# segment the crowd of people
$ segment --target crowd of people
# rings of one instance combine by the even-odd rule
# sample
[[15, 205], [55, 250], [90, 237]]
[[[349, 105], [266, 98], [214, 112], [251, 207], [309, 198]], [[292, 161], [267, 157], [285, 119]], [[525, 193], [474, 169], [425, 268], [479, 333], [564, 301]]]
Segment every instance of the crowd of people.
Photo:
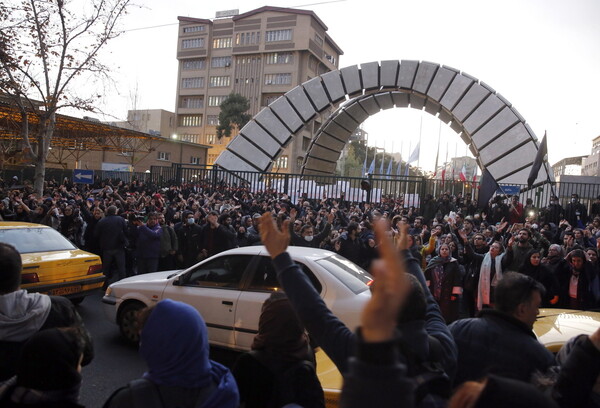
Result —
[[[523, 206], [518, 196], [499, 196], [481, 206], [469, 195], [442, 193], [440, 197], [424, 196], [418, 208], [405, 206], [402, 197], [389, 197], [376, 204], [326, 197], [292, 202], [288, 195], [271, 190], [253, 192], [242, 186], [201, 184], [171, 185], [165, 189], [135, 181], [128, 183], [106, 180], [89, 187], [48, 181], [42, 198], [23, 188], [5, 185], [0, 203], [0, 219], [46, 224], [58, 230], [75, 245], [102, 256], [107, 283], [132, 275], [187, 267], [233, 247], [264, 244], [272, 258], [285, 297], [266, 301], [254, 350], [243, 358], [232, 372], [208, 359], [205, 323], [196, 311], [178, 302], [162, 301], [142, 318], [142, 355], [150, 367], [143, 379], [114, 393], [106, 407], [133, 406], [134, 394], [157, 396], [182, 406], [194, 406], [198, 400], [207, 401], [204, 406], [238, 406], [265, 406], [264, 396], [276, 393], [253, 393], [250, 389], [287, 389], [287, 403], [323, 407], [322, 392], [314, 392], [309, 400], [294, 399], [294, 387], [285, 387], [282, 383], [305, 384], [304, 389], [314, 389], [314, 356], [305, 333], [326, 352], [345, 378], [341, 406], [531, 406], [599, 406], [600, 394], [594, 382], [600, 373], [600, 331], [576, 340], [559, 362], [539, 343], [532, 329], [540, 306], [587, 310], [600, 307], [600, 196], [589, 212], [575, 193], [564, 209], [555, 196], [544, 208], [536, 208], [529, 198]], [[286, 253], [288, 245], [328, 249], [373, 272], [372, 298], [364, 310], [358, 332], [346, 327], [327, 307], [303, 272]], [[19, 355], [36, 336], [51, 327], [77, 327], [84, 364], [87, 336], [75, 309], [69, 309], [70, 321], [48, 325], [45, 318], [60, 301], [20, 290], [12, 283], [0, 288], [0, 312], [17, 302], [47, 309], [29, 329], [12, 338], [0, 334], [0, 343], [12, 346], [2, 381], [16, 374], [0, 386], [0, 398], [12, 398], [19, 383]], [[164, 347], [174, 332], [181, 347]], [[290, 377], [289, 365], [305, 377]], [[61, 332], [55, 338], [67, 338], [74, 334]]]

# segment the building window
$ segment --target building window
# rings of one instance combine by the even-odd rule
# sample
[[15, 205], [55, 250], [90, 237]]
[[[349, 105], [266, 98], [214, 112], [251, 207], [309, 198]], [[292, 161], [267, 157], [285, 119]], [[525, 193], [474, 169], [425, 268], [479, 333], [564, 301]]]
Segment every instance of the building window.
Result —
[[227, 87], [231, 85], [231, 77], [229, 76], [211, 76], [209, 79], [209, 87]]
[[190, 78], [182, 78], [182, 83], [181, 87], [186, 89], [197, 88], [203, 88], [204, 86], [204, 78], [202, 77], [194, 77]]
[[206, 143], [209, 144], [214, 145], [216, 141], [216, 135], [214, 134], [208, 134], [204, 137], [206, 138]]
[[275, 74], [265, 74], [265, 80], [264, 84], [267, 85], [287, 85], [291, 84], [291, 73], [279, 73]]
[[266, 64], [289, 64], [293, 63], [293, 54], [290, 52], [285, 52], [283, 53], [273, 53], [267, 54], [265, 60]]
[[280, 168], [281, 169], [287, 169], [288, 167], [288, 156], [282, 156], [278, 158], [276, 162], [276, 167]]
[[329, 61], [330, 62], [335, 65], [336, 63], [336, 59], [335, 57], [331, 55], [325, 54], [325, 59]]
[[315, 41], [318, 45], [322, 47], [323, 45], [323, 38], [319, 35], [315, 33]]
[[219, 116], [217, 115], [207, 115], [207, 125], [214, 126], [218, 126], [219, 124]]
[[183, 60], [182, 63], [182, 70], [198, 70], [205, 69], [205, 59], [203, 58], [201, 59], [193, 59]]
[[226, 67], [230, 67], [232, 62], [232, 58], [231, 56], [228, 56], [224, 57], [213, 57], [211, 60], [211, 67], [214, 68]]
[[194, 26], [184, 27], [183, 30], [184, 33], [201, 32], [202, 32], [205, 30], [205, 26], [200, 25], [198, 26]]
[[302, 144], [302, 149], [307, 151], [310, 145], [311, 139], [306, 137], [303, 137]]
[[160, 152], [159, 150], [158, 155], [158, 160], [169, 161], [170, 159], [170, 152]]
[[208, 99], [208, 106], [212, 107], [216, 107], [220, 106], [223, 101], [228, 97], [226, 96], [209, 96]]
[[267, 106], [269, 105], [278, 99], [281, 95], [277, 94], [279, 95], [265, 95], [263, 98], [263, 106]]
[[200, 135], [198, 134], [181, 134], [180, 136], [180, 140], [193, 143], [200, 143]]
[[302, 157], [298, 157], [297, 160], [296, 166], [299, 170], [302, 166], [304, 161], [304, 158]]
[[200, 115], [180, 115], [179, 118], [179, 126], [184, 127], [188, 127], [201, 126], [202, 122], [202, 116]]
[[199, 48], [204, 47], [204, 38], [193, 38], [189, 39], [186, 39], [182, 40], [182, 48], [184, 49]]
[[208, 157], [208, 163], [206, 164], [213, 164], [216, 160], [218, 156], [218, 154], [209, 154]]
[[282, 30], [277, 30], [267, 31], [266, 33], [265, 40], [266, 42], [289, 41], [292, 39], [292, 30], [290, 29], [286, 29]]
[[196, 157], [192, 156], [190, 158], [190, 164], [194, 164], [197, 165], [201, 163], [201, 161], [200, 157]]
[[236, 34], [235, 44], [238, 46], [252, 45], [259, 44], [260, 42], [260, 32], [248, 32], [246, 33], [240, 33]]
[[181, 97], [180, 108], [187, 108], [196, 109], [203, 108], [204, 106], [204, 98], [202, 97]]
[[232, 38], [230, 37], [227, 37], [223, 38], [219, 38], [213, 39], [213, 48], [217, 49], [222, 48], [231, 48], [232, 46]]

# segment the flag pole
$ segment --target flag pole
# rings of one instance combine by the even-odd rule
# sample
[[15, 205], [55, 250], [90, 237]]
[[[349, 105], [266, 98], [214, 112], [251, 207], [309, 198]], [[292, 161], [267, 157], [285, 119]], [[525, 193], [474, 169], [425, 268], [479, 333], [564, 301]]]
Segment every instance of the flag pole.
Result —
[[438, 136], [437, 148], [436, 159], [434, 167], [434, 171], [433, 184], [434, 182], [433, 191], [433, 196], [435, 199], [437, 191], [437, 183], [436, 178], [438, 165], [439, 155], [441, 136], [441, 126], [442, 122], [440, 119], [439, 123]]

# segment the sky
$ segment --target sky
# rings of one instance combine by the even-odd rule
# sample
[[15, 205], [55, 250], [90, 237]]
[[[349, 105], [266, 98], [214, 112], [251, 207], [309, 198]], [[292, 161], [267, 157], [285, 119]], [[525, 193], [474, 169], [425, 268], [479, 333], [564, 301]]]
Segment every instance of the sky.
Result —
[[[550, 164], [566, 157], [591, 154], [591, 140], [600, 134], [600, 1], [596, 0], [467, 0], [371, 1], [347, 0], [312, 2], [281, 0], [267, 3], [251, 0], [239, 1], [137, 0], [141, 7], [132, 8], [123, 21], [124, 34], [108, 44], [102, 56], [111, 68], [114, 85], [106, 89], [100, 107], [107, 115], [105, 120], [123, 120], [131, 108], [175, 110], [177, 65], [176, 54], [178, 16], [214, 19], [216, 11], [238, 9], [242, 13], [267, 5], [313, 10], [328, 27], [328, 33], [344, 52], [340, 59], [340, 68], [374, 61], [393, 60], [422, 60], [456, 68], [488, 84], [507, 99], [523, 116], [539, 139], [547, 132]], [[369, 145], [382, 147], [391, 152], [402, 152], [406, 158], [421, 136], [420, 167], [433, 170], [440, 135], [440, 164], [447, 157], [465, 155], [465, 145], [449, 127], [427, 113], [408, 108], [397, 108], [384, 111], [369, 118], [362, 127], [369, 133]]]

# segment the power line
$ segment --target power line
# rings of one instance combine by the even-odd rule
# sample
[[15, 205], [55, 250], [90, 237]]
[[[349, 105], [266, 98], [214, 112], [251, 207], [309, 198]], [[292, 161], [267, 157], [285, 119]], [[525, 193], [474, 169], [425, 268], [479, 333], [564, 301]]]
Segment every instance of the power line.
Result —
[[[144, 30], [164, 27], [176, 25], [180, 24], [178, 23], [170, 23], [168, 24], [164, 24], [152, 26], [134, 28], [121, 31], [124, 32], [122, 33], [128, 32]], [[327, 1], [315, 3], [306, 4], [294, 6], [290, 6], [290, 8], [295, 8], [311, 6], [327, 4], [333, 3], [344, 2], [348, 0], [330, 0], [332, 1]]]

